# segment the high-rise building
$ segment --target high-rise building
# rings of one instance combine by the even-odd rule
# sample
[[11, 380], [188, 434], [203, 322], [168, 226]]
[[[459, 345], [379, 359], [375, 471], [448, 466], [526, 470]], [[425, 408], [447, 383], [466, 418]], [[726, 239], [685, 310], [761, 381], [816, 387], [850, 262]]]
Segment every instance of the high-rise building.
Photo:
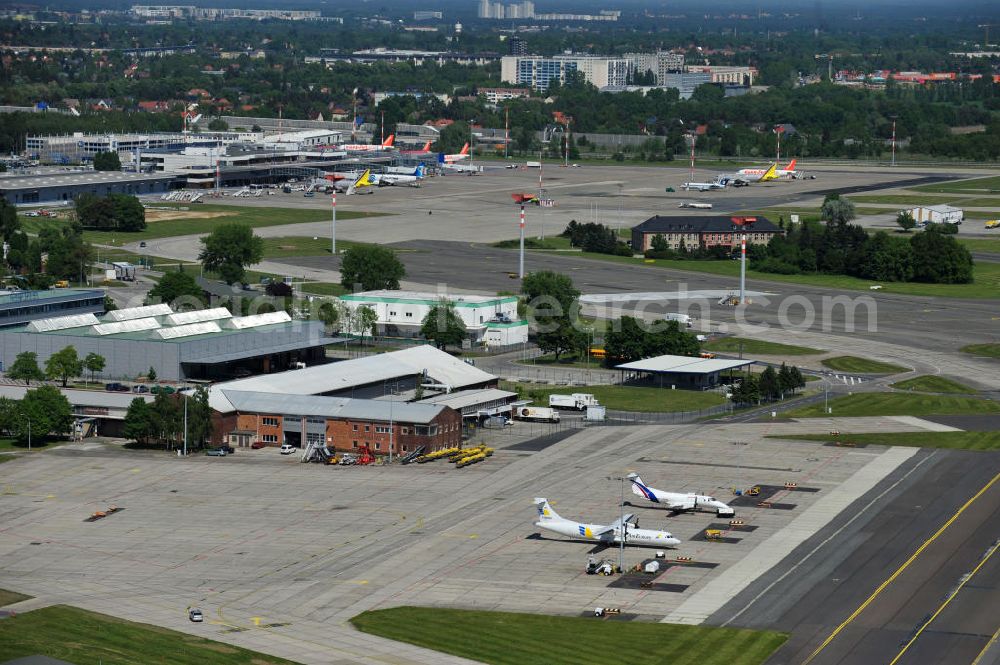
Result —
[[561, 55], [549, 57], [539, 56], [512, 56], [501, 58], [501, 76], [503, 81], [520, 85], [528, 85], [539, 91], [546, 91], [553, 79], [565, 83], [568, 73], [576, 71], [580, 72], [586, 81], [599, 88], [610, 86], [622, 86], [627, 85], [631, 64], [626, 58], [612, 58], [588, 55]]
[[631, 62], [632, 71], [637, 74], [644, 74], [649, 71], [653, 73], [656, 85], [663, 85], [667, 74], [684, 71], [684, 55], [665, 51], [659, 51], [651, 53], [626, 53], [623, 57]]
[[523, 39], [517, 36], [511, 36], [508, 40], [508, 54], [514, 56], [522, 56], [527, 55], [527, 42]]
[[491, 4], [490, 0], [479, 0], [478, 14], [478, 18], [485, 19], [491, 18]]

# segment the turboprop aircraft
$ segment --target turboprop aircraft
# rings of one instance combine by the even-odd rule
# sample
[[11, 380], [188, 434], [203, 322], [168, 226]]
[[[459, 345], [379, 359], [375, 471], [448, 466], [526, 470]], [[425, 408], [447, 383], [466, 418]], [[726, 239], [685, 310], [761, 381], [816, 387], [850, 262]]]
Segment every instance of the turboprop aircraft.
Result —
[[672, 512], [684, 512], [691, 511], [714, 512], [719, 517], [731, 517], [735, 515], [734, 509], [713, 497], [691, 493], [677, 493], [654, 489], [644, 484], [638, 474], [632, 473], [626, 477], [631, 481], [633, 493], [655, 503], [659, 503]]
[[560, 517], [549, 504], [546, 498], [535, 498], [534, 502], [537, 508], [538, 516], [537, 527], [575, 539], [608, 544], [618, 544], [623, 542], [627, 545], [655, 547], [675, 547], [681, 543], [668, 532], [659, 530], [641, 529], [629, 522], [635, 515], [628, 514], [608, 525], [580, 523]]

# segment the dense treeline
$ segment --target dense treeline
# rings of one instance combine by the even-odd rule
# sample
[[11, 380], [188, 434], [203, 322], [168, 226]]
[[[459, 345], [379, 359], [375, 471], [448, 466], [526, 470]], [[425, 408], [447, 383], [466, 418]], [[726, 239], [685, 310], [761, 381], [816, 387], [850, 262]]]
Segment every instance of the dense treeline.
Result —
[[973, 261], [969, 251], [948, 234], [937, 230], [938, 225], [929, 225], [924, 232], [902, 237], [880, 232], [870, 235], [860, 226], [841, 221], [824, 225], [807, 222], [792, 226], [785, 237], [777, 236], [764, 248], [751, 248], [751, 268], [759, 271], [786, 274], [813, 273], [842, 274], [878, 281], [901, 282], [909, 281], [951, 284], [973, 282]]

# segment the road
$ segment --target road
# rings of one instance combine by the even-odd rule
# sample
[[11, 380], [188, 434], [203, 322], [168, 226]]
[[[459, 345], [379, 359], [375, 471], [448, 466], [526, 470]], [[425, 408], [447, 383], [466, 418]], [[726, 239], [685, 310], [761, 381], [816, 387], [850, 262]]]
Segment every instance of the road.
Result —
[[1000, 454], [925, 450], [896, 471], [712, 617], [710, 623], [758, 628], [766, 627], [791, 632], [791, 639], [768, 661], [768, 665], [800, 664], [897, 663], [901, 665], [933, 663], [972, 663], [1000, 626], [1000, 556], [994, 556], [1000, 527], [1000, 482], [995, 474], [1000, 465]]

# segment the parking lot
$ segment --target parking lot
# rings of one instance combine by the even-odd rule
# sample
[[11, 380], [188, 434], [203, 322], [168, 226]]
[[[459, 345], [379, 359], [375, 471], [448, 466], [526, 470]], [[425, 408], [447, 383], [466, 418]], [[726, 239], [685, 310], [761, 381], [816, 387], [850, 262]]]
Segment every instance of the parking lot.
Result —
[[[603, 427], [588, 429], [541, 446], [521, 445], [514, 439], [485, 462], [458, 471], [446, 462], [390, 467], [331, 467], [300, 463], [297, 455], [281, 456], [276, 449], [244, 450], [223, 458], [200, 455], [186, 458], [91, 444], [71, 446], [4, 464], [0, 566], [5, 586], [51, 603], [62, 602], [131, 619], [201, 634], [305, 662], [328, 662], [333, 654], [354, 662], [385, 662], [395, 652], [399, 662], [442, 662], [439, 656], [414, 649], [403, 658], [391, 643], [354, 632], [344, 622], [365, 609], [409, 604], [578, 615], [599, 606], [619, 608], [644, 620], [694, 620], [722, 606], [733, 590], [772, 565], [784, 546], [816, 531], [839, 511], [838, 504], [867, 489], [857, 481], [862, 469], [879, 478], [901, 462], [898, 450], [843, 448], [762, 438], [794, 426], [784, 425]], [[669, 515], [628, 496], [641, 527], [669, 529], [683, 543], [667, 557], [691, 557], [646, 580], [584, 575], [588, 554], [615, 559], [618, 551], [542, 533], [534, 525], [533, 497], [546, 496], [564, 518], [606, 524], [617, 518], [621, 475], [637, 470], [649, 485], [663, 489], [698, 491], [731, 501], [733, 488], [761, 485], [772, 507], [757, 507], [758, 499], [744, 499], [736, 514], [745, 524], [737, 532], [711, 514]], [[653, 550], [626, 547], [626, 567], [653, 557]], [[112, 504], [121, 510], [92, 523], [84, 519]], [[205, 624], [188, 623], [190, 606], [204, 610]], [[704, 539], [707, 527], [726, 531], [718, 542]]]

